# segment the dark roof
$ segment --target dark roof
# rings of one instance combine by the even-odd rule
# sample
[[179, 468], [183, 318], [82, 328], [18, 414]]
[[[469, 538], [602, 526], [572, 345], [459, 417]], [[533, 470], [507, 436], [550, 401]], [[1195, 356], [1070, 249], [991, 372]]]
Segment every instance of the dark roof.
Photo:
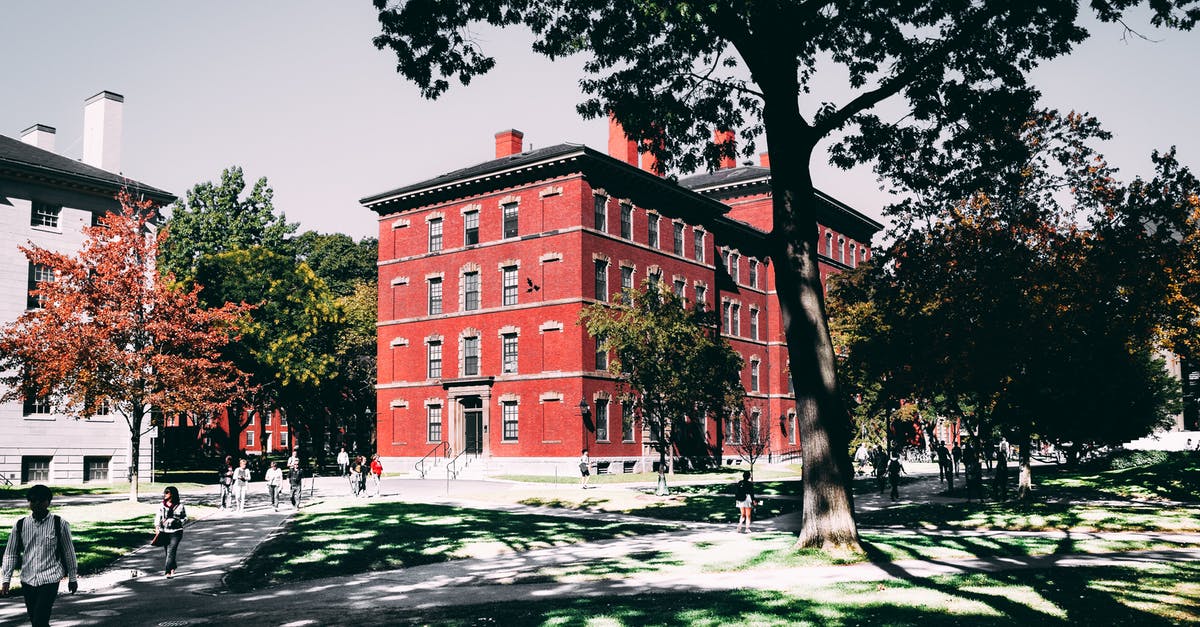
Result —
[[110, 197], [125, 188], [161, 204], [173, 202], [177, 197], [168, 192], [142, 183], [25, 143], [0, 134], [0, 174], [25, 179], [78, 188], [88, 192], [101, 194]]
[[[758, 166], [740, 166], [686, 177], [678, 181], [679, 185], [710, 197], [722, 200], [741, 196], [770, 193], [770, 168]], [[818, 222], [868, 242], [874, 234], [883, 229], [882, 224], [820, 190], [813, 190], [821, 204], [818, 208]]]

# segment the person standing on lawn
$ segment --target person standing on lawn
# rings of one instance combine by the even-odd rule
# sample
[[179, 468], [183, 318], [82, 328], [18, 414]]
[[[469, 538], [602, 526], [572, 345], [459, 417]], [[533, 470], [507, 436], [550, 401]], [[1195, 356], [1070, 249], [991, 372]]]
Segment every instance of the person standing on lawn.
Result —
[[177, 567], [177, 558], [178, 548], [183, 536], [183, 529], [187, 519], [186, 509], [181, 502], [178, 490], [175, 486], [169, 486], [164, 490], [162, 503], [155, 517], [154, 528], [157, 533], [165, 535], [167, 541], [163, 545], [165, 552], [164, 573], [167, 578], [173, 578]]
[[78, 579], [76, 555], [70, 533], [70, 525], [58, 516], [48, 513], [53, 492], [46, 485], [36, 484], [29, 489], [26, 496], [31, 514], [17, 520], [9, 537], [0, 568], [0, 597], [9, 596], [11, 578], [14, 571], [19, 569], [22, 592], [29, 619], [34, 627], [48, 627], [53, 605], [58, 595], [61, 579], [68, 578], [68, 591], [73, 594], [78, 590]]
[[735, 527], [735, 532], [749, 533], [752, 515], [752, 510], [755, 504], [755, 488], [749, 471], [744, 471], [742, 478], [737, 484], [735, 492], [735, 505], [739, 511], [739, 519], [738, 523]]
[[282, 471], [278, 466], [278, 462], [272, 461], [265, 477], [271, 500], [271, 504], [274, 510], [278, 511], [279, 492], [281, 488], [283, 477]]

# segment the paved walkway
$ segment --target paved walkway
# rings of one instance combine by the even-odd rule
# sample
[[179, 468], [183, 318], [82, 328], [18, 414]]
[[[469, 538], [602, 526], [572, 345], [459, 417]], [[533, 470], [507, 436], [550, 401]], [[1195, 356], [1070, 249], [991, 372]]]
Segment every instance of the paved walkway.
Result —
[[[222, 585], [222, 576], [252, 553], [255, 546], [279, 528], [293, 512], [289, 507], [276, 512], [260, 502], [266, 497], [258, 493], [245, 514], [216, 513], [189, 526], [181, 546], [179, 574], [169, 581], [161, 573], [161, 550], [146, 547], [124, 557], [108, 572], [81, 580], [81, 594], [61, 596], [55, 610], [54, 625], [218, 625], [239, 622], [268, 625], [347, 625], [350, 616], [382, 616], [394, 610], [539, 598], [627, 595], [654, 591], [758, 589], [783, 590], [842, 582], [924, 578], [947, 574], [1049, 566], [1132, 565], [1175, 560], [1200, 560], [1200, 548], [1190, 548], [1097, 555], [1058, 555], [957, 560], [915, 560], [835, 566], [758, 570], [750, 581], [741, 573], [635, 573], [598, 581], [520, 583], [542, 569], [620, 558], [643, 551], [665, 551], [715, 542], [751, 542], [752, 536], [734, 536], [728, 524], [686, 523], [675, 525], [675, 531], [395, 570], [303, 582], [244, 594], [227, 594]], [[454, 503], [499, 508], [483, 496], [518, 487], [504, 482], [455, 482], [448, 491], [440, 482], [393, 480], [385, 482], [384, 499], [403, 494], [405, 500]], [[908, 484], [902, 492], [903, 502], [945, 500], [936, 476], [925, 475]], [[1155, 539], [1187, 545], [1200, 545], [1200, 534], [1071, 534], [1070, 538]], [[0, 625], [21, 624], [25, 617], [20, 598], [0, 599]], [[319, 479], [310, 493], [315, 500], [343, 497], [346, 488], [338, 479]], [[755, 524], [759, 530], [793, 531], [799, 527], [798, 513]], [[855, 496], [859, 510], [891, 506], [890, 497], [866, 494]], [[597, 519], [597, 514], [560, 509], [501, 506], [509, 509]], [[1003, 532], [883, 530], [879, 532], [982, 536], [1015, 534]], [[184, 497], [186, 502], [212, 502], [216, 490]], [[598, 495], [627, 488], [601, 486], [592, 491]], [[649, 520], [614, 514], [603, 517], [618, 520]], [[1061, 532], [1022, 534], [1066, 537]]]

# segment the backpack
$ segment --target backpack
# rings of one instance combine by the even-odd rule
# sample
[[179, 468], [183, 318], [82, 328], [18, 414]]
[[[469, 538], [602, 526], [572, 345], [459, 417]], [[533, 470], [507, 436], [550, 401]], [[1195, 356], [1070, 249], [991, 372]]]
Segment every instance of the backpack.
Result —
[[[51, 514], [52, 522], [52, 532], [55, 544], [55, 555], [56, 559], [61, 566], [65, 576], [68, 572], [67, 565], [61, 540], [60, 532], [61, 518], [55, 514]], [[15, 551], [17, 564], [20, 564], [23, 554], [24, 547], [23, 530], [24, 516], [17, 521], [13, 532], [16, 538]]]

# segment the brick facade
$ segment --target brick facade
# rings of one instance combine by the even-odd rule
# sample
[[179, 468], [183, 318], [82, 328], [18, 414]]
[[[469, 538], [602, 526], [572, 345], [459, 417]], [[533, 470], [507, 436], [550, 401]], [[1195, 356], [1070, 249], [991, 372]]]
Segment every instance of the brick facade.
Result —
[[[519, 131], [497, 133], [497, 159], [413, 185], [363, 199], [362, 204], [379, 214], [378, 449], [382, 457], [405, 468], [433, 451], [474, 452], [491, 468], [549, 473], [575, 459], [584, 448], [601, 464], [619, 462], [630, 468], [658, 459], [643, 444], [642, 424], [621, 405], [616, 384], [596, 352], [596, 342], [576, 323], [582, 308], [614, 298], [625, 285], [640, 286], [650, 276], [722, 315], [722, 331], [747, 362], [742, 380], [763, 421], [778, 421], [770, 429], [774, 456], [798, 448], [782, 333], [770, 264], [745, 252], [759, 250], [771, 222], [767, 168], [732, 168], [674, 183], [638, 167], [636, 154], [614, 124], [616, 157], [570, 143], [521, 153]], [[870, 237], [880, 225], [831, 199], [826, 230], [843, 247], [822, 261], [822, 277], [868, 257]], [[704, 424], [709, 446], [717, 441], [718, 425]], [[587, 403], [592, 425], [582, 420], [580, 402]], [[737, 455], [726, 445], [724, 455]]]

